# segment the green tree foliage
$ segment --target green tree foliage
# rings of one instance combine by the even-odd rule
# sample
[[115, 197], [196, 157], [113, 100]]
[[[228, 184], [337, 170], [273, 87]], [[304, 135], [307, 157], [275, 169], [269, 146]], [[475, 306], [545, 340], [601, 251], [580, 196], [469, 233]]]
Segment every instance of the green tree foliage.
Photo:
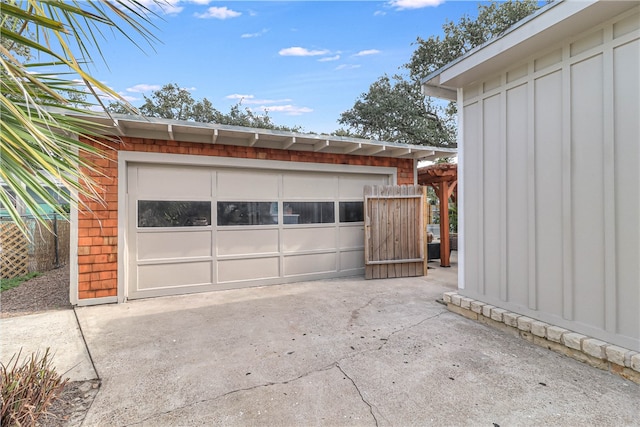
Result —
[[371, 85], [367, 93], [363, 93], [352, 108], [342, 113], [338, 123], [349, 128], [345, 130], [361, 137], [415, 144], [451, 147], [455, 147], [455, 105], [444, 106], [437, 101], [421, 94], [421, 80], [431, 73], [476, 47], [501, 34], [514, 24], [534, 12], [538, 7], [538, 3], [534, 0], [517, 1], [495, 2], [488, 5], [478, 5], [478, 17], [463, 16], [458, 23], [448, 22], [443, 25], [443, 36], [432, 36], [427, 39], [418, 38], [415, 44], [417, 46], [409, 62], [402, 66], [409, 73], [381, 77]]
[[[155, 91], [149, 96], [144, 96], [144, 104], [138, 108], [140, 114], [149, 117], [155, 117], [167, 119], [193, 121], [203, 123], [210, 123], [268, 129], [300, 132], [301, 128], [297, 127], [293, 128], [274, 124], [267, 112], [259, 114], [248, 108], [242, 108], [241, 102], [232, 106], [226, 115], [213, 107], [212, 103], [206, 98], [199, 100], [194, 99], [189, 91], [174, 83], [164, 84], [161, 89]], [[115, 113], [130, 114], [131, 110], [119, 101], [109, 104], [108, 109]]]
[[208, 115], [216, 116], [219, 112], [212, 108], [211, 104], [206, 98], [202, 101], [196, 103], [188, 90], [184, 88], [180, 88], [177, 84], [166, 84], [160, 90], [154, 91], [150, 97], [145, 96], [145, 102], [139, 109], [140, 113], [144, 116], [178, 120], [196, 120], [195, 114], [200, 117]]
[[467, 16], [461, 17], [458, 23], [446, 22], [443, 26], [444, 37], [432, 36], [425, 40], [418, 37], [416, 43], [417, 47], [410, 60], [404, 67], [408, 69], [412, 79], [421, 79], [478, 46], [500, 35], [516, 23], [534, 12], [538, 9], [538, 2], [534, 0], [511, 0], [504, 2], [493, 2], [488, 5], [478, 5], [478, 17], [474, 18]]
[[405, 143], [427, 145], [450, 146], [455, 140], [455, 122], [441, 112], [442, 108], [437, 106], [430, 100], [426, 101], [420, 91], [420, 83], [406, 79], [400, 75], [396, 75], [391, 78], [385, 75], [372, 84], [367, 93], [361, 95], [352, 108], [342, 113], [339, 123], [348, 127], [349, 131], [360, 137]]
[[149, 31], [151, 11], [140, 2], [133, 0], [2, 0], [0, 15], [0, 117], [0, 174], [3, 184], [0, 188], [0, 202], [26, 235], [27, 231], [16, 205], [25, 206], [43, 224], [48, 211], [39, 204], [40, 199], [55, 212], [66, 218], [65, 204], [75, 204], [71, 194], [78, 193], [86, 200], [100, 200], [98, 186], [85, 171], [94, 169], [87, 158], [101, 155], [100, 149], [79, 140], [76, 135], [84, 135], [90, 138], [97, 136], [95, 128], [76, 114], [88, 114], [85, 92], [95, 95], [94, 105], [102, 104], [96, 94], [98, 90], [120, 100], [118, 94], [88, 73], [87, 66], [91, 64], [93, 51], [99, 52], [99, 41], [106, 32], [123, 35], [132, 41], [135, 34], [150, 42], [154, 38]]

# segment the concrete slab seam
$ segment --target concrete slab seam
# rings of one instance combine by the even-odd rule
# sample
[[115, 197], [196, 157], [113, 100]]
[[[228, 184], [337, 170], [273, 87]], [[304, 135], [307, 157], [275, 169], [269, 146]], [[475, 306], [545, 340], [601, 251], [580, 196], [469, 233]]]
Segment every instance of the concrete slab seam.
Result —
[[75, 307], [73, 307], [73, 311], [77, 326], [79, 331], [82, 338], [83, 344], [88, 355], [94, 372], [97, 380], [102, 380], [99, 374], [93, 357], [90, 350], [87, 342], [80, 322]]
[[[553, 325], [549, 324], [478, 301], [464, 297], [454, 292], [445, 292], [444, 298], [450, 311], [471, 319], [476, 319], [486, 324], [491, 325], [486, 319], [490, 319], [517, 331], [520, 337], [535, 344], [560, 353], [585, 363], [584, 357], [591, 358], [593, 363], [585, 362], [591, 366], [603, 369], [639, 384], [640, 378], [640, 353], [605, 342]], [[535, 335], [536, 340], [531, 338], [531, 334]], [[476, 317], [466, 314], [473, 313]], [[574, 351], [580, 353], [575, 355]]]

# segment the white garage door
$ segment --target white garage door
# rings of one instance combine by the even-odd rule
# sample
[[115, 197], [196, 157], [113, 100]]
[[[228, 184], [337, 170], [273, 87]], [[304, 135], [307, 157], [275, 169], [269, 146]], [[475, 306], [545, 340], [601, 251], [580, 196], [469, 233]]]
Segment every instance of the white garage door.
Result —
[[129, 164], [127, 175], [127, 240], [128, 262], [126, 275], [128, 298], [138, 298], [244, 287], [360, 274], [364, 271], [363, 188], [365, 184], [389, 184], [389, 175], [313, 172], [207, 167]]

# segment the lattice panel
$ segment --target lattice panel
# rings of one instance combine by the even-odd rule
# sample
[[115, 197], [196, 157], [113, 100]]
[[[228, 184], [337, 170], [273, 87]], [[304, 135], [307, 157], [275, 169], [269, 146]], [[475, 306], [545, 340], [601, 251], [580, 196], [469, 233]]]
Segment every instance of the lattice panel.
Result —
[[17, 225], [11, 222], [0, 222], [0, 278], [9, 279], [27, 274], [28, 272], [28, 253], [29, 247], [27, 239], [20, 230]]

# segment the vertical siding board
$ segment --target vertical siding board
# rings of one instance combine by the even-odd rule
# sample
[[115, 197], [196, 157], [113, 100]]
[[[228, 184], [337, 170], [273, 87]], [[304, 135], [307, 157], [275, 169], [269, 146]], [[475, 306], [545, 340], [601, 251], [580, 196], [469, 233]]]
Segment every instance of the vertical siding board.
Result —
[[482, 261], [480, 228], [481, 220], [481, 180], [480, 167], [482, 155], [481, 149], [480, 126], [481, 112], [480, 105], [477, 101], [464, 107], [464, 121], [465, 153], [460, 170], [464, 170], [465, 177], [464, 204], [465, 211], [471, 214], [464, 215], [465, 227], [464, 245], [465, 255], [464, 279], [465, 289], [477, 294], [483, 294], [480, 265]]
[[483, 193], [483, 221], [482, 225], [484, 237], [483, 247], [484, 257], [484, 278], [485, 294], [495, 298], [501, 298], [500, 280], [501, 276], [501, 232], [502, 228], [501, 207], [501, 161], [501, 114], [501, 95], [497, 94], [483, 100], [483, 138], [484, 142], [483, 149], [484, 170]]
[[[640, 312], [638, 308], [640, 297], [640, 221], [640, 146], [637, 139], [640, 134], [640, 98], [636, 94], [640, 93], [640, 82], [637, 77], [640, 73], [640, 41], [636, 36], [636, 40], [618, 47], [613, 52], [615, 82], [614, 91], [615, 113], [614, 134], [615, 138], [614, 145], [615, 164], [614, 177], [616, 228], [616, 244], [617, 316], [617, 334], [628, 337], [635, 337], [636, 341], [640, 340]], [[635, 350], [640, 351], [640, 342]]]
[[506, 121], [507, 127], [506, 187], [505, 193], [506, 201], [506, 242], [505, 279], [507, 287], [507, 301], [522, 306], [527, 306], [528, 298], [528, 259], [529, 249], [528, 226], [529, 209], [528, 196], [528, 159], [527, 155], [528, 131], [528, 84], [524, 83], [507, 91]]
[[571, 65], [571, 86], [572, 108], [571, 113], [572, 171], [572, 223], [575, 230], [573, 234], [573, 278], [574, 320], [604, 329], [604, 303], [605, 299], [604, 276], [604, 245], [605, 241], [604, 228], [603, 140], [603, 55], [597, 55]]
[[478, 290], [482, 295], [486, 295], [485, 270], [485, 261], [486, 255], [484, 249], [484, 242], [485, 238], [484, 227], [484, 182], [485, 178], [484, 169], [485, 147], [484, 132], [483, 126], [484, 120], [484, 109], [481, 101], [478, 105], [478, 133], [477, 131], [479, 155], [477, 159], [478, 188], [477, 205], [478, 220], [477, 221], [477, 234], [478, 242], [476, 252], [478, 255], [477, 263], [478, 267]]
[[563, 166], [562, 159], [562, 129], [563, 125], [562, 108], [562, 73], [557, 71], [535, 79], [535, 158], [536, 172], [535, 195], [536, 245], [536, 309], [557, 315], [562, 313], [562, 290], [561, 286], [563, 270], [562, 209], [563, 204], [562, 181]]
[[527, 262], [528, 270], [528, 281], [527, 286], [528, 294], [527, 307], [533, 310], [537, 309], [537, 265], [536, 252], [537, 244], [536, 217], [535, 213], [537, 208], [536, 203], [536, 184], [537, 180], [536, 171], [535, 126], [535, 81], [533, 77], [535, 63], [532, 59], [528, 64], [527, 99], [527, 198], [528, 209], [527, 222], [528, 256]]
[[[615, 263], [616, 255], [616, 239], [615, 194], [614, 133], [613, 127], [614, 119], [613, 109], [614, 99], [614, 76], [613, 49], [608, 48], [603, 51], [603, 143], [603, 154], [602, 158], [603, 168], [603, 193], [604, 201], [603, 205], [604, 253], [604, 285], [605, 291], [604, 300], [605, 310], [604, 327], [608, 333], [617, 333], [617, 292]], [[607, 26], [604, 30], [604, 43], [610, 42], [613, 38], [613, 26]]]
[[563, 48], [562, 89], [562, 98], [564, 125], [562, 131], [562, 210], [563, 250], [562, 254], [564, 265], [562, 280], [562, 308], [563, 319], [574, 320], [574, 287], [573, 254], [573, 219], [571, 207], [572, 183], [572, 148], [571, 115], [571, 75], [568, 61], [570, 56], [570, 47], [567, 43]]
[[[507, 302], [509, 299], [507, 276], [508, 255], [507, 242], [508, 237], [507, 233], [508, 227], [507, 218], [507, 160], [508, 156], [507, 149], [507, 95], [506, 90], [502, 90], [500, 97], [500, 148], [499, 171], [500, 176], [499, 209], [500, 226], [499, 273], [499, 285], [500, 299]], [[506, 83], [506, 72], [501, 75], [501, 84], [504, 89]]]

